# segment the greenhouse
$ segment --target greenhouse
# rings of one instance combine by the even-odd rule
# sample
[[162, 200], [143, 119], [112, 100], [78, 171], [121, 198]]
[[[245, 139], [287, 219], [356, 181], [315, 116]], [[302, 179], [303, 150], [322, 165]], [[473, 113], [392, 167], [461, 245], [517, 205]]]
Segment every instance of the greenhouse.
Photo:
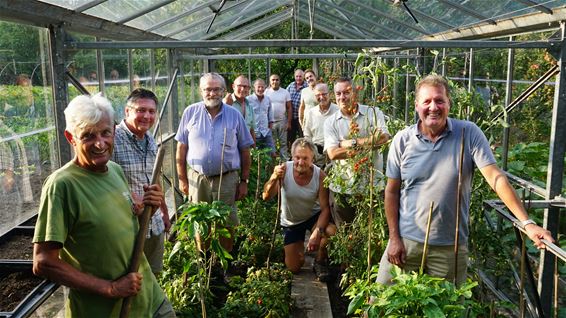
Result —
[[566, 179], [564, 171], [566, 142], [566, 0], [0, 0], [0, 317], [387, 317], [566, 317]]

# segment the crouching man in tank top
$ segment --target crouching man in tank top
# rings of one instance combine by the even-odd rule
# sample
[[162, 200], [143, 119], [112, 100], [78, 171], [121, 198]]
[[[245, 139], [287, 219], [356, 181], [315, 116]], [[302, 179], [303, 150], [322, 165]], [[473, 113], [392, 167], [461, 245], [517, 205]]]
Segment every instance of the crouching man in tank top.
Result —
[[329, 237], [336, 233], [336, 226], [330, 222], [329, 195], [328, 189], [324, 187], [323, 182], [326, 175], [320, 168], [313, 164], [317, 149], [313, 143], [303, 138], [299, 138], [292, 144], [292, 160], [276, 166], [270, 178], [264, 186], [263, 199], [267, 200], [277, 195], [280, 188], [281, 192], [281, 212], [280, 221], [284, 231], [284, 249], [286, 266], [292, 273], [298, 273], [305, 262], [304, 242], [306, 231], [310, 230], [311, 234], [309, 238], [307, 247], [308, 251], [316, 251], [314, 269], [318, 279], [325, 282], [328, 277], [326, 245]]

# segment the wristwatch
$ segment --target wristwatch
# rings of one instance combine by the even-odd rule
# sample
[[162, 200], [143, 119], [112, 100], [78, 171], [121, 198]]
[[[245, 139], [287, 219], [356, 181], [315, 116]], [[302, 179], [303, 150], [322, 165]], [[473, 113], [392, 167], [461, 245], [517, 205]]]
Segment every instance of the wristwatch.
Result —
[[528, 225], [531, 224], [535, 224], [536, 226], [536, 222], [531, 219], [528, 219], [520, 222], [523, 228], [524, 228]]
[[351, 147], [354, 148], [356, 146], [357, 146], [358, 143], [356, 138], [353, 138], [351, 143]]
[[322, 235], [323, 236], [325, 232], [325, 231], [323, 227], [319, 227], [318, 230], [321, 236]]

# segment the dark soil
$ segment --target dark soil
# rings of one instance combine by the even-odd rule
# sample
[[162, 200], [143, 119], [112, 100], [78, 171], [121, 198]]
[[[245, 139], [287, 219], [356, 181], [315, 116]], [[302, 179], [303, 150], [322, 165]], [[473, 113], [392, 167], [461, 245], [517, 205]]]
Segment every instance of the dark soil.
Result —
[[31, 260], [33, 257], [33, 250], [32, 237], [28, 235], [20, 234], [11, 235], [4, 240], [0, 241], [0, 259], [14, 259]]
[[42, 282], [41, 278], [35, 276], [30, 272], [17, 272], [5, 275], [0, 273], [0, 312], [9, 312], [13, 311], [28, 294], [37, 286]]
[[330, 266], [329, 269], [330, 275], [328, 283], [327, 281], [327, 286], [329, 297], [333, 318], [343, 318], [348, 317], [346, 314], [350, 300], [345, 296], [343, 296], [343, 291], [340, 287], [340, 281], [342, 273], [339, 266]]

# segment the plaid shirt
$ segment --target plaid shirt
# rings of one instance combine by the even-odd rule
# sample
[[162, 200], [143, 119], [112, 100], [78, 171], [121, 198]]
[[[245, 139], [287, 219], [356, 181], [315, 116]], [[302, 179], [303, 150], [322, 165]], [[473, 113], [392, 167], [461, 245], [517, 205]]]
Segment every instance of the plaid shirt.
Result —
[[[154, 164], [156, 160], [157, 146], [152, 136], [148, 133], [146, 133], [143, 140], [139, 140], [128, 128], [123, 120], [116, 126], [114, 146], [114, 150], [112, 156], [112, 160], [121, 166], [130, 187], [130, 190], [139, 196], [143, 196], [143, 185], [151, 183], [151, 176]], [[156, 236], [162, 233], [165, 227], [160, 212], [156, 211], [151, 219], [148, 236], [152, 234]]]
[[301, 95], [301, 92], [303, 88], [307, 87], [307, 84], [304, 80], [301, 88], [297, 90], [296, 87], [296, 82], [293, 82], [288, 85], [287, 90], [290, 93], [293, 113], [293, 118], [299, 118], [299, 111]]

